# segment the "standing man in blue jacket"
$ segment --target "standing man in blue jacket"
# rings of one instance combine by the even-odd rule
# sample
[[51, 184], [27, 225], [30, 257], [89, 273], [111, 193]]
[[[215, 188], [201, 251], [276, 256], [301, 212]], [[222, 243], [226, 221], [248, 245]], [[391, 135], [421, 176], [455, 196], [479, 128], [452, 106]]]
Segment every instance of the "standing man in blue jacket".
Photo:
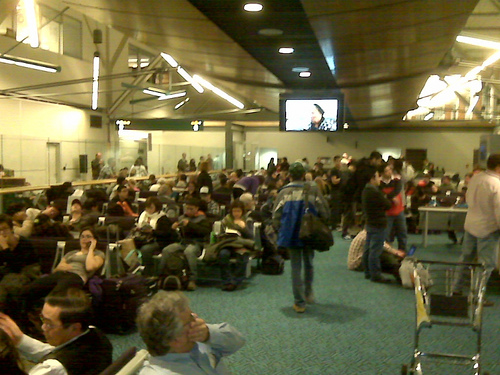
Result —
[[[296, 162], [289, 166], [289, 174], [292, 181], [282, 188], [275, 201], [273, 209], [273, 220], [275, 228], [279, 228], [278, 233], [278, 246], [287, 248], [290, 254], [290, 258], [292, 270], [292, 286], [295, 304], [292, 306], [297, 313], [304, 313], [306, 309], [306, 303], [314, 304], [313, 283], [314, 270], [313, 267], [314, 249], [306, 248], [299, 238], [299, 234], [302, 218], [305, 209], [304, 184], [305, 169], [302, 163]], [[326, 221], [329, 215], [328, 204], [316, 186], [310, 186], [308, 198], [309, 211]], [[304, 263], [304, 282], [302, 278], [302, 263]]]

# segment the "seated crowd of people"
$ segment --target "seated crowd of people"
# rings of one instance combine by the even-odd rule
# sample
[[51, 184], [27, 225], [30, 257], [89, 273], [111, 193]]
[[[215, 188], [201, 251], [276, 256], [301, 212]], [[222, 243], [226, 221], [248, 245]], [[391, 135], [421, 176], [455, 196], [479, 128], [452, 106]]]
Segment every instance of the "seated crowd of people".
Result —
[[[288, 159], [282, 158], [275, 164], [272, 158], [267, 168], [245, 174], [240, 170], [219, 174], [213, 181], [207, 161], [200, 162], [197, 175], [187, 176], [181, 169], [175, 181], [153, 176], [139, 183], [122, 175], [107, 188], [94, 188], [84, 191], [80, 199], [71, 200], [70, 212], [65, 212], [72, 190], [68, 185], [56, 192], [46, 207], [30, 207], [26, 201], [13, 202], [0, 217], [0, 348], [14, 343], [21, 352], [28, 354], [42, 367], [64, 368], [67, 374], [99, 373], [80, 370], [82, 361], [88, 361], [95, 353], [84, 354], [90, 345], [103, 348], [95, 362], [101, 370], [110, 364], [111, 349], [109, 342], [100, 331], [89, 327], [89, 296], [83, 292], [90, 278], [102, 268], [106, 258], [105, 252], [99, 249], [98, 242], [110, 241], [110, 232], [120, 239], [133, 239], [134, 250], [139, 254], [141, 274], [156, 281], [168, 276], [173, 263], [181, 261], [183, 274], [179, 276], [187, 291], [197, 289], [199, 258], [205, 253], [219, 267], [223, 290], [231, 292], [237, 289], [245, 279], [245, 270], [259, 242], [267, 255], [279, 253], [272, 222], [274, 201], [280, 189], [290, 182]], [[306, 172], [305, 179], [318, 188], [329, 204], [331, 229], [341, 231], [344, 240], [352, 240], [348, 258], [348, 269], [364, 271], [366, 278], [374, 282], [388, 282], [380, 273], [387, 272], [398, 278], [399, 263], [407, 251], [407, 220], [409, 212], [418, 213], [418, 206], [429, 203], [432, 196], [465, 189], [472, 175], [467, 175], [463, 183], [444, 175], [439, 188], [426, 173], [417, 183], [413, 172], [398, 158], [384, 163], [380, 153], [373, 152], [368, 158], [347, 162], [340, 156], [334, 156], [332, 169], [326, 169], [319, 158], [312, 168], [306, 158], [300, 160]], [[229, 347], [219, 357], [235, 351], [245, 343], [240, 334], [228, 325], [209, 325], [190, 312], [186, 297], [182, 294], [159, 293], [139, 310], [139, 328], [151, 354], [159, 359], [168, 352], [185, 353], [191, 351], [195, 342], [216, 346], [219, 335], [230, 335], [235, 342], [224, 341]], [[66, 253], [47, 275], [43, 276], [34, 246], [29, 239], [40, 238], [79, 240], [78, 248]], [[28, 337], [20, 330], [30, 324], [27, 317], [42, 302], [42, 328], [47, 344]], [[156, 373], [154, 369], [160, 362], [150, 361], [145, 367], [144, 374]], [[163, 319], [176, 321], [176, 327], [156, 327]], [[169, 339], [158, 344], [154, 330], [161, 331]], [[207, 356], [211, 349], [200, 344], [200, 353]], [[264, 226], [257, 232], [255, 223], [260, 223]], [[191, 328], [184, 332], [181, 328], [187, 324]], [[183, 343], [179, 335], [189, 338]], [[13, 354], [12, 361], [17, 362], [19, 358]], [[391, 246], [397, 238], [397, 248]], [[163, 317], [158, 321], [152, 314]], [[78, 350], [80, 360], [74, 359]]]

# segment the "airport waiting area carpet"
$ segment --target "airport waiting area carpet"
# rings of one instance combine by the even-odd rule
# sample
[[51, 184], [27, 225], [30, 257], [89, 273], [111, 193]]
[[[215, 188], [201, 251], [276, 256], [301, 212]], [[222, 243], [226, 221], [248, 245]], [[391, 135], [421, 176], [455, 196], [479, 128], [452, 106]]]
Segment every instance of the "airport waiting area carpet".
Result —
[[[315, 294], [317, 303], [308, 307], [304, 314], [296, 314], [292, 308], [293, 302], [290, 277], [290, 265], [287, 261], [284, 275], [272, 276], [255, 273], [244, 287], [233, 292], [224, 292], [212, 285], [202, 285], [195, 291], [187, 294], [191, 301], [192, 310], [208, 322], [229, 322], [246, 335], [247, 343], [240, 351], [226, 359], [232, 374], [249, 375], [327, 375], [334, 374], [351, 375], [400, 374], [402, 364], [409, 363], [413, 349], [415, 310], [415, 297], [413, 289], [404, 289], [396, 284], [376, 284], [364, 279], [364, 274], [347, 270], [347, 255], [350, 242], [343, 240], [336, 231], [334, 247], [328, 252], [315, 254]], [[492, 374], [500, 374], [500, 352], [497, 347], [500, 336], [500, 296], [499, 279], [497, 275], [491, 280], [487, 295], [496, 305], [485, 308], [482, 341], [482, 368]], [[427, 336], [425, 344], [444, 352], [474, 354], [475, 337], [469, 329], [454, 329], [445, 332], [439, 326], [422, 333], [421, 337]], [[452, 245], [444, 233], [430, 235], [428, 248], [423, 249], [421, 235], [410, 235], [409, 242], [418, 246], [416, 255], [419, 259], [458, 261], [461, 245]], [[425, 368], [424, 374], [473, 374], [472, 368], [432, 362]], [[144, 347], [138, 333], [125, 336], [111, 336], [115, 351], [115, 357], [131, 346]]]

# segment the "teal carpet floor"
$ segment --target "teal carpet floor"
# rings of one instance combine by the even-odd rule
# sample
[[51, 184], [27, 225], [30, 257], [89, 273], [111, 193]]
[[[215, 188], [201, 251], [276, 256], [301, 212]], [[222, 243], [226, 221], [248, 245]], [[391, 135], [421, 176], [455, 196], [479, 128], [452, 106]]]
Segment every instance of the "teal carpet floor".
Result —
[[[413, 351], [415, 300], [413, 289], [404, 289], [396, 284], [376, 284], [365, 280], [362, 273], [346, 270], [347, 254], [350, 242], [345, 241], [336, 233], [336, 245], [328, 252], [315, 254], [315, 280], [314, 285], [317, 304], [308, 307], [304, 314], [296, 314], [292, 308], [293, 301], [290, 277], [290, 266], [287, 261], [284, 274], [277, 276], [254, 274], [243, 289], [231, 293], [225, 292], [212, 285], [201, 285], [196, 291], [188, 293], [193, 311], [208, 322], [229, 322], [246, 336], [247, 345], [226, 360], [233, 374], [258, 375], [293, 375], [297, 374], [320, 375], [338, 374], [349, 375], [400, 374], [402, 364], [409, 363]], [[493, 374], [500, 374], [500, 353], [498, 342], [500, 338], [500, 290], [493, 279], [493, 286], [489, 289], [488, 298], [495, 302], [495, 306], [485, 309], [482, 340], [482, 357], [483, 369]], [[434, 327], [421, 333], [422, 343], [429, 349], [458, 354], [475, 353], [475, 336], [470, 329]], [[460, 254], [460, 245], [451, 245], [445, 233], [429, 236], [429, 246], [424, 249], [421, 244], [421, 236], [410, 235], [409, 243], [418, 245], [416, 256], [422, 259], [457, 261]], [[424, 374], [473, 374], [470, 368], [432, 362], [424, 367]], [[125, 336], [111, 336], [116, 356], [131, 346], [144, 347], [138, 333]]]

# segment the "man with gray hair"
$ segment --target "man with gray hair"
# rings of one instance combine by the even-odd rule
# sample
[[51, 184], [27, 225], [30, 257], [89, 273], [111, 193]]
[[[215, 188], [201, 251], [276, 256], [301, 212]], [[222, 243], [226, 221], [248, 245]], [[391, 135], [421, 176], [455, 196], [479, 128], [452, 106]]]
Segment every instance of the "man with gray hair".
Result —
[[246, 343], [241, 333], [226, 323], [216, 324], [208, 324], [191, 311], [187, 297], [181, 292], [170, 292], [160, 291], [139, 308], [137, 323], [140, 335], [151, 355], [150, 359], [146, 361], [139, 375], [191, 375], [214, 374], [230, 374], [222, 361], [222, 357], [232, 354], [238, 350]]

